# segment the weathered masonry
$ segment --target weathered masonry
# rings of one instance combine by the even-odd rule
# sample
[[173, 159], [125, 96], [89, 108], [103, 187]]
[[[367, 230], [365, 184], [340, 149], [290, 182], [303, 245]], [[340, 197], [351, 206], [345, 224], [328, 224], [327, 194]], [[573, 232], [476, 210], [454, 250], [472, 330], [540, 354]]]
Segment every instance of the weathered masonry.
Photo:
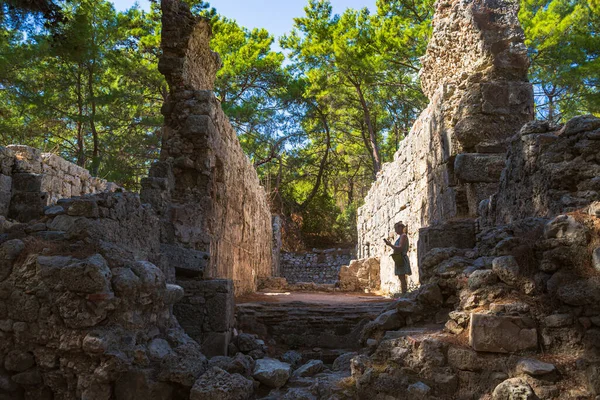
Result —
[[[182, 254], [174, 267], [187, 276], [202, 275], [206, 278], [227, 278], [233, 280], [236, 293], [250, 292], [256, 289], [257, 278], [272, 275], [272, 234], [271, 217], [265, 192], [252, 165], [240, 146], [236, 133], [230, 124], [212, 90], [216, 73], [220, 65], [219, 55], [209, 49], [211, 29], [207, 21], [193, 16], [188, 8], [177, 1], [163, 1], [162, 57], [158, 68], [166, 77], [171, 92], [162, 109], [165, 119], [160, 160], [152, 167], [148, 178], [143, 181], [142, 200], [151, 203], [161, 216], [162, 223], [161, 234], [164, 251]], [[211, 254], [205, 265], [199, 265], [204, 253]]]
[[[417, 253], [423, 254], [432, 247], [473, 247], [475, 230], [474, 222], [479, 202], [493, 194], [497, 189], [505, 158], [506, 140], [517, 132], [523, 124], [532, 119], [533, 101], [532, 85], [527, 81], [528, 60], [522, 31], [517, 18], [517, 10], [506, 1], [477, 0], [459, 2], [439, 1], [433, 23], [433, 34], [423, 61], [421, 76], [422, 87], [430, 102], [413, 126], [408, 137], [402, 142], [393, 162], [385, 164], [373, 185], [358, 216], [359, 257], [381, 256], [381, 273], [382, 287], [388, 290], [397, 290], [398, 283], [393, 274], [393, 264], [382, 239], [393, 236], [394, 222], [401, 220], [407, 224], [411, 246], [410, 256], [413, 267], [412, 279], [418, 282]], [[451, 224], [456, 234], [440, 238], [434, 233], [420, 228], [445, 224], [445, 233]], [[454, 242], [441, 245], [439, 239]], [[465, 244], [460, 242], [463, 237], [468, 238]]]
[[116, 185], [100, 178], [92, 177], [87, 170], [63, 159], [53, 153], [44, 153], [37, 149], [22, 145], [12, 145], [0, 148], [0, 215], [23, 222], [27, 222], [42, 215], [45, 207], [58, 201], [59, 199], [106, 191], [113, 191], [117, 189]]

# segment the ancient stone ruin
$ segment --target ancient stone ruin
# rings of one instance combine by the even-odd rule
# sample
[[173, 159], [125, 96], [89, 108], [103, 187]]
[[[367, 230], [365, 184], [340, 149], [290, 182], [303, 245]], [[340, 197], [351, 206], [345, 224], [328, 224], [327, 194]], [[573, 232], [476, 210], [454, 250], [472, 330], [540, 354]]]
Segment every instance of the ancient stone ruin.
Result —
[[[209, 47], [210, 26], [179, 0], [163, 0], [162, 58], [159, 67], [169, 83], [170, 95], [164, 106], [165, 123], [161, 158], [151, 169], [139, 195], [121, 189], [60, 158], [25, 146], [0, 147], [0, 400], [61, 399], [109, 400], [334, 399], [598, 399], [600, 392], [600, 118], [579, 116], [558, 127], [532, 120], [532, 89], [526, 78], [528, 62], [517, 17], [517, 3], [509, 0], [450, 0], [437, 2], [433, 35], [423, 62], [422, 86], [430, 101], [392, 162], [384, 166], [359, 213], [359, 260], [350, 261], [342, 250], [279, 256], [278, 221], [270, 215], [264, 190], [211, 90], [220, 59]], [[373, 292], [394, 292], [398, 287], [382, 238], [389, 237], [397, 219], [409, 224], [415, 290], [394, 300], [373, 296]], [[262, 295], [253, 293], [259, 288], [270, 292]]]
[[237, 136], [212, 91], [216, 72], [220, 66], [220, 57], [209, 49], [210, 27], [207, 21], [197, 19], [178, 1], [163, 1], [162, 57], [159, 66], [169, 85], [170, 95], [162, 110], [165, 117], [160, 161], [151, 168], [149, 177], [144, 180], [141, 195], [142, 200], [151, 204], [161, 217], [161, 238], [165, 252], [188, 253], [173, 259], [176, 269], [188, 264], [194, 265], [201, 252], [211, 254], [206, 267], [197, 272], [205, 277], [233, 279], [237, 294], [256, 290], [257, 277], [272, 275], [272, 237], [271, 216], [264, 191], [259, 182], [256, 172], [240, 146]]
[[[392, 236], [394, 223], [401, 220], [408, 225], [408, 233], [412, 244], [411, 263], [416, 267], [420, 259], [429, 249], [437, 247], [453, 247], [472, 248], [474, 244], [474, 222], [479, 202], [496, 192], [504, 162], [508, 139], [516, 133], [522, 125], [533, 118], [533, 90], [527, 79], [528, 60], [522, 31], [515, 8], [508, 2], [491, 3], [483, 1], [441, 1], [437, 6], [433, 27], [433, 34], [422, 62], [421, 79], [423, 90], [431, 102], [417, 120], [395, 156], [394, 161], [385, 165], [366, 198], [358, 216], [359, 257], [372, 257], [387, 254], [383, 239]], [[397, 291], [398, 283], [393, 274], [393, 264], [390, 257], [381, 257], [381, 271], [382, 287]], [[434, 231], [419, 232], [420, 228], [445, 224], [443, 238]], [[419, 270], [413, 267], [413, 281], [419, 282]]]

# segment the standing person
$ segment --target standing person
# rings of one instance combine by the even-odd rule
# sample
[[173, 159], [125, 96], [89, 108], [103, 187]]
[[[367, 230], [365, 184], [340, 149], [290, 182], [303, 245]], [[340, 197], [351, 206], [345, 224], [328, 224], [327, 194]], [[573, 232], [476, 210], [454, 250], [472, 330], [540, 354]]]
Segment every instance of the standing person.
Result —
[[410, 263], [407, 254], [409, 247], [409, 243], [408, 238], [405, 232], [406, 226], [401, 222], [397, 222], [394, 226], [396, 232], [399, 236], [395, 243], [393, 245], [388, 239], [384, 239], [385, 244], [393, 249], [393, 254], [390, 256], [393, 258], [395, 265], [395, 273], [399, 278], [401, 285], [401, 290], [403, 294], [407, 292], [407, 280], [406, 275], [411, 275]]

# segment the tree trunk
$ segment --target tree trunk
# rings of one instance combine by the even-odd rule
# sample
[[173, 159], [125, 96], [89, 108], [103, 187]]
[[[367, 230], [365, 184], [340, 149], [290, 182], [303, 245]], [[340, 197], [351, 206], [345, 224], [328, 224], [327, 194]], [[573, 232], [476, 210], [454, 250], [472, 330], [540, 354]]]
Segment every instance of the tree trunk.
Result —
[[369, 140], [372, 153], [373, 167], [374, 175], [375, 177], [381, 168], [381, 161], [380, 154], [375, 131], [371, 118], [371, 114], [365, 99], [361, 88], [359, 84], [354, 84], [356, 89], [363, 112], [366, 126], [368, 130], [369, 136]]
[[331, 148], [331, 135], [328, 123], [326, 117], [321, 113], [319, 113], [323, 124], [326, 135], [326, 148], [323, 156], [320, 163], [319, 170], [315, 184], [311, 192], [304, 202], [300, 205], [300, 209], [304, 209], [313, 199], [317, 194], [322, 182], [328, 159], [329, 152]]
[[77, 125], [77, 165], [85, 168], [85, 151], [83, 129], [83, 109], [82, 80], [81, 65], [79, 65], [77, 77], [77, 85], [76, 83], [77, 97], [78, 116]]
[[100, 160], [99, 155], [99, 139], [98, 134], [95, 123], [96, 109], [95, 97], [94, 92], [93, 82], [94, 74], [93, 63], [88, 69], [88, 88], [90, 99], [91, 107], [90, 120], [90, 124], [92, 135], [93, 141], [92, 160], [92, 164], [90, 168], [90, 173], [95, 176], [98, 174]]

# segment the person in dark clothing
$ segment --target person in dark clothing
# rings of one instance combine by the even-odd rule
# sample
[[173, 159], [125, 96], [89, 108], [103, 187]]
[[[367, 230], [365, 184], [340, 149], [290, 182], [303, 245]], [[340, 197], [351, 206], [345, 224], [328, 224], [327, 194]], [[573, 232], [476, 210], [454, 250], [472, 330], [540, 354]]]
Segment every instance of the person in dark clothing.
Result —
[[401, 285], [401, 289], [403, 294], [407, 292], [407, 279], [406, 275], [411, 275], [411, 271], [409, 259], [407, 254], [409, 247], [409, 242], [406, 233], [406, 226], [401, 222], [397, 222], [394, 227], [396, 232], [399, 236], [395, 243], [393, 245], [388, 239], [384, 239], [385, 244], [393, 249], [393, 254], [390, 256], [393, 258], [395, 265], [395, 273], [399, 278]]

